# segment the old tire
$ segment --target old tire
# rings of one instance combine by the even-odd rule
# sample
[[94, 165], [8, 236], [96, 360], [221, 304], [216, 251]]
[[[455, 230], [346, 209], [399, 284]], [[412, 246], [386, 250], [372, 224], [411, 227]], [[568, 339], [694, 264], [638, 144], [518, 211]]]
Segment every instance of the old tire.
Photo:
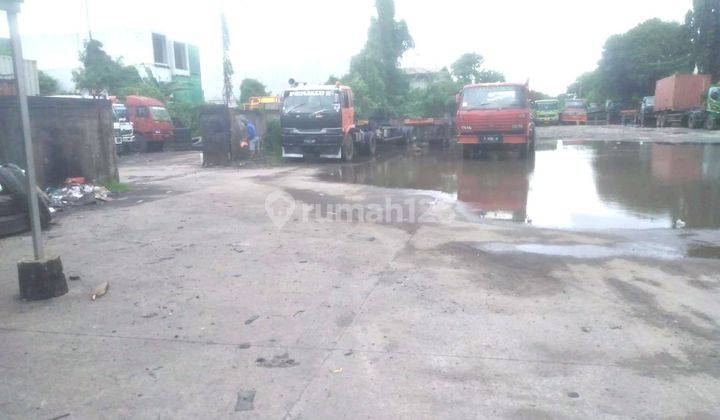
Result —
[[341, 156], [343, 161], [350, 162], [354, 160], [355, 154], [355, 137], [354, 133], [348, 133], [343, 140], [341, 148]]
[[[29, 223], [29, 215], [28, 196], [25, 177], [19, 169], [8, 167], [0, 167], [0, 183], [7, 194], [12, 197], [18, 212], [25, 213]], [[50, 225], [51, 217], [49, 206], [49, 201], [46, 195], [38, 188], [36, 192], [38, 200], [39, 214], [42, 228], [46, 228]]]
[[11, 195], [6, 194], [2, 194], [0, 197], [0, 217], [9, 216], [14, 215], [20, 212], [20, 209], [15, 200]]

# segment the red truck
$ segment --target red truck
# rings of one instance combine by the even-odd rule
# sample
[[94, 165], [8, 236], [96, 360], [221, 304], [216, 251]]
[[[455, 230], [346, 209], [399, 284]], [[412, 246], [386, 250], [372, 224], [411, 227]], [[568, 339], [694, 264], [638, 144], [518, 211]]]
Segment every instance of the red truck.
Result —
[[134, 124], [135, 140], [135, 144], [140, 151], [162, 151], [165, 141], [174, 141], [174, 127], [170, 115], [162, 102], [156, 99], [142, 96], [127, 96], [125, 103], [130, 121]]
[[456, 97], [458, 108], [456, 119], [456, 125], [458, 136], [458, 142], [462, 148], [464, 158], [472, 158], [479, 152], [484, 152], [491, 149], [515, 149], [519, 151], [521, 158], [533, 157], [535, 148], [535, 134], [530, 103], [530, 92], [527, 84], [504, 83], [487, 83], [466, 85]]
[[662, 79], [656, 82], [655, 98], [654, 103], [654, 110], [658, 127], [664, 127], [672, 125], [683, 125], [688, 121], [690, 113], [694, 111], [703, 109], [704, 101], [704, 96], [709, 90], [711, 83], [711, 75], [678, 74]]
[[588, 123], [588, 105], [586, 100], [582, 99], [567, 99], [563, 110], [561, 114], [561, 124], [572, 124], [579, 125]]

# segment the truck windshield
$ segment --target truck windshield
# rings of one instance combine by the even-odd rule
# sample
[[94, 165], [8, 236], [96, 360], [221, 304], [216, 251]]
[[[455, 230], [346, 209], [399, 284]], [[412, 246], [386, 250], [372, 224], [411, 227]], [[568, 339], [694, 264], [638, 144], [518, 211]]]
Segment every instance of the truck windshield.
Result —
[[466, 88], [463, 93], [462, 100], [461, 109], [465, 110], [476, 109], [524, 108], [526, 102], [524, 90], [522, 88], [513, 86], [494, 86], [482, 87]]
[[566, 101], [565, 106], [567, 108], [585, 108], [587, 107], [586, 103], [582, 100], [570, 100]]
[[127, 110], [125, 106], [123, 105], [113, 105], [113, 107], [112, 107], [115, 120], [118, 121], [127, 121], [128, 117]]
[[539, 111], [556, 111], [558, 108], [558, 103], [556, 102], [537, 102], [535, 108]]
[[286, 92], [283, 107], [283, 113], [310, 113], [322, 111], [339, 111], [339, 95], [337, 91], [327, 90], [318, 90], [316, 91], [306, 90], [300, 91], [292, 91]]
[[150, 107], [150, 112], [154, 120], [159, 121], [171, 121], [171, 117], [168, 111], [163, 107]]

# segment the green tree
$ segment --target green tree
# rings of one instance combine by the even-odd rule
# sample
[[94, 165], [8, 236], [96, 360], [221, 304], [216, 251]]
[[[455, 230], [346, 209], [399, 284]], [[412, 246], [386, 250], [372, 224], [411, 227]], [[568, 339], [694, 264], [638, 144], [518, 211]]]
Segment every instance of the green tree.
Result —
[[504, 74], [498, 71], [486, 69], [481, 70], [476, 80], [476, 83], [492, 83], [505, 82], [506, 80]]
[[248, 103], [251, 97], [256, 97], [267, 96], [271, 93], [267, 90], [266, 86], [257, 80], [256, 79], [246, 78], [241, 82], [240, 89], [240, 104]]
[[465, 53], [453, 63], [451, 67], [453, 74], [458, 81], [465, 85], [473, 83], [479, 78], [482, 65], [484, 62], [484, 58], [482, 55], [475, 53]]
[[452, 73], [457, 80], [463, 85], [475, 83], [487, 83], [504, 82], [506, 77], [500, 72], [482, 68], [484, 61], [484, 57], [476, 53], [465, 53], [452, 64]]
[[611, 36], [606, 42], [603, 53], [595, 73], [582, 75], [575, 87], [580, 89], [585, 96], [588, 92], [594, 93], [596, 102], [606, 99], [621, 100], [634, 100], [653, 94], [656, 81], [678, 72], [692, 72], [691, 48], [685, 27], [675, 22], [665, 22], [658, 19], [651, 19], [622, 34]]
[[692, 57], [700, 72], [704, 74], [711, 74], [714, 80], [720, 79], [720, 0], [693, 0], [693, 9], [688, 12], [686, 19], [686, 26], [690, 40], [692, 51]]
[[46, 96], [51, 95], [57, 94], [59, 90], [58, 85], [58, 81], [46, 73], [42, 71], [38, 71], [39, 87], [40, 95]]
[[135, 84], [140, 83], [140, 77], [136, 68], [132, 66], [125, 66], [121, 58], [115, 59], [111, 58], [103, 49], [103, 44], [96, 40], [90, 40], [85, 42], [84, 48], [81, 52], [79, 57], [82, 67], [73, 71], [73, 79], [78, 89], [84, 89], [89, 91], [91, 95], [96, 96], [101, 95], [104, 90], [109, 94], [117, 93], [121, 88]]
[[408, 96], [407, 102], [408, 106], [406, 112], [409, 116], [417, 118], [428, 117], [443, 117], [447, 115], [452, 115], [456, 112], [455, 95], [459, 90], [460, 84], [453, 79], [448, 69], [444, 67], [435, 78], [432, 83], [428, 84], [425, 88], [413, 89]]
[[403, 104], [409, 90], [409, 85], [404, 74], [399, 67], [399, 60], [406, 51], [415, 46], [405, 21], [395, 21], [395, 9], [393, 0], [375, 0], [377, 16], [372, 18], [368, 32], [368, 38], [365, 46], [361, 52], [352, 59], [349, 74], [341, 79], [354, 90], [358, 112], [361, 116], [390, 116], [397, 115]]

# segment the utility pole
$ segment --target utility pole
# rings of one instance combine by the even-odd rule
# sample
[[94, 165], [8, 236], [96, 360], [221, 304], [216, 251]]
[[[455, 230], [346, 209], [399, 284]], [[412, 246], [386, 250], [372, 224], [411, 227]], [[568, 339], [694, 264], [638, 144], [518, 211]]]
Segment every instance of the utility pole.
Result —
[[230, 41], [229, 32], [226, 19], [224, 12], [222, 12], [221, 17], [222, 35], [223, 57], [224, 94], [223, 95], [226, 106], [230, 105], [234, 97], [233, 93], [232, 78], [234, 72], [230, 56]]
[[0, 10], [6, 11], [11, 45], [14, 71], [26, 161], [26, 185], [28, 201], [28, 210], [32, 234], [34, 256], [33, 260], [18, 262], [18, 268], [21, 298], [29, 300], [47, 299], [68, 293], [67, 285], [59, 257], [47, 259], [43, 247], [35, 169], [34, 153], [31, 134], [28, 102], [27, 95], [27, 86], [18, 21], [18, 15], [22, 0], [0, 0]]

